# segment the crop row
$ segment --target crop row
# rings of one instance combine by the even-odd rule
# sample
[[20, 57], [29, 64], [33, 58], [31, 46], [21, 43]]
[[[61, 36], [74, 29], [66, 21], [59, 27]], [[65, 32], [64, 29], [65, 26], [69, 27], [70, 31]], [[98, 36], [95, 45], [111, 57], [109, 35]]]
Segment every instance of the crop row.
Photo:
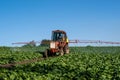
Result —
[[[81, 48], [77, 47], [73, 47], [72, 49], [71, 47], [71, 52], [72, 53], [61, 56], [54, 58], [51, 57], [47, 59], [42, 61], [29, 64], [21, 65], [16, 65], [16, 66], [12, 68], [6, 69], [1, 68], [0, 71], [0, 79], [3, 80], [40, 80], [77, 80], [119, 80], [120, 78], [120, 54], [119, 52], [120, 48], [118, 47], [103, 47], [105, 48], [91, 47]], [[24, 56], [26, 56], [25, 54]], [[31, 56], [33, 56], [32, 54]]]

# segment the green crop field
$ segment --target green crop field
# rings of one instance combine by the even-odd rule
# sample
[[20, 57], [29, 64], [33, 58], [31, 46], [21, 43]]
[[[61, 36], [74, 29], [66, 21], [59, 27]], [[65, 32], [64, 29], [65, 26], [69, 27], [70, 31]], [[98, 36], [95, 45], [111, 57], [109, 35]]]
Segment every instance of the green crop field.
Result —
[[[54, 57], [50, 57], [47, 59], [32, 63], [21, 65], [19, 65], [19, 64], [10, 68], [0, 68], [0, 80], [120, 80], [120, 47], [93, 47], [87, 46], [89, 47], [70, 47], [70, 54], [66, 54], [63, 56]], [[34, 58], [38, 58], [42, 57], [42, 56], [39, 51], [43, 51], [47, 48], [43, 47], [24, 48], [20, 47], [0, 47], [0, 64], [4, 64], [13, 63], [25, 60], [33, 59]]]

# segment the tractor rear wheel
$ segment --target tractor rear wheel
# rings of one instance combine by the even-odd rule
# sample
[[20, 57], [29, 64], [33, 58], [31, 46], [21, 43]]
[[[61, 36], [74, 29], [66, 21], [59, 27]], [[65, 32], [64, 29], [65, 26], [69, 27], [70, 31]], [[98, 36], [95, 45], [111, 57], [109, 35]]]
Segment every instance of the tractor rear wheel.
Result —
[[43, 52], [43, 57], [46, 58], [48, 57], [49, 50], [47, 50], [49, 49], [45, 50], [44, 54]]
[[64, 54], [64, 52], [62, 48], [60, 51], [60, 55], [63, 56]]
[[67, 43], [64, 47], [64, 52], [65, 54], [69, 54], [69, 48]]

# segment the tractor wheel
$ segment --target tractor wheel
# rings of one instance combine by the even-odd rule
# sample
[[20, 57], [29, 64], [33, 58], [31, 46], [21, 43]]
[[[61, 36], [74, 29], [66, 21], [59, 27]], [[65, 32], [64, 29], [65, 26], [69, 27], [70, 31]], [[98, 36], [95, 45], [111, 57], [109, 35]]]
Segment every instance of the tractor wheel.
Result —
[[60, 51], [60, 55], [63, 56], [64, 54], [64, 52], [62, 48]]
[[64, 52], [65, 54], [69, 54], [69, 48], [67, 43], [64, 47]]
[[45, 50], [44, 54], [43, 52], [43, 57], [46, 58], [48, 57], [48, 54], [49, 50]]

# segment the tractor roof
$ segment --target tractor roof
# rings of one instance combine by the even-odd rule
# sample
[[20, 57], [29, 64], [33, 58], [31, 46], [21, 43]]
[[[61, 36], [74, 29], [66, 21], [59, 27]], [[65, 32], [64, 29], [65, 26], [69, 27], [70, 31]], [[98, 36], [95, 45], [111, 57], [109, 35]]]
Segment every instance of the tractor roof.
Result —
[[62, 30], [55, 30], [52, 32], [61, 32], [66, 34], [66, 32]]

